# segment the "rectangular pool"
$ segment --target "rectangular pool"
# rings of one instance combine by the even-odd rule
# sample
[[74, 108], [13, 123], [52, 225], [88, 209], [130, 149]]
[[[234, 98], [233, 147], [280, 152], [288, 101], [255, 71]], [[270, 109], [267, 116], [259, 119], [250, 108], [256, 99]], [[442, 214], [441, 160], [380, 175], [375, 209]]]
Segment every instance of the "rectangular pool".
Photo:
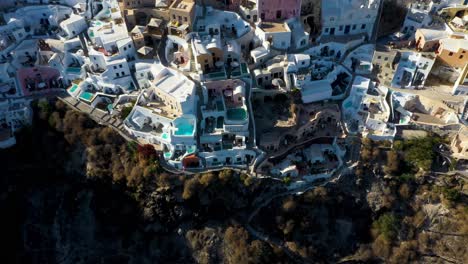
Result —
[[77, 84], [73, 84], [69, 91], [72, 93], [74, 93], [78, 87], [78, 85]]
[[247, 114], [245, 109], [241, 108], [235, 108], [231, 109], [228, 109], [227, 112], [227, 116], [229, 120], [233, 120], [238, 121], [246, 120], [247, 118]]
[[177, 125], [177, 130], [174, 134], [178, 136], [189, 136], [193, 134], [194, 129], [194, 125], [188, 122], [184, 122]]
[[94, 94], [89, 92], [83, 92], [80, 96], [81, 99], [88, 101], [92, 101], [92, 100], [94, 96]]

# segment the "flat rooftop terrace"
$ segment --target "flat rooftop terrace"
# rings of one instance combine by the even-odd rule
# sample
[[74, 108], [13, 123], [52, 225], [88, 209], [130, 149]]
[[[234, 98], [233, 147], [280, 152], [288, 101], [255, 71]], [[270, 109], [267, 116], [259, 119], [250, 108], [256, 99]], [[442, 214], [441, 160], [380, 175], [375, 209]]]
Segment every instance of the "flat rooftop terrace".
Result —
[[274, 33], [275, 32], [286, 32], [289, 30], [285, 27], [284, 23], [274, 22], [262, 22], [260, 25], [260, 27], [263, 31], [268, 32]]

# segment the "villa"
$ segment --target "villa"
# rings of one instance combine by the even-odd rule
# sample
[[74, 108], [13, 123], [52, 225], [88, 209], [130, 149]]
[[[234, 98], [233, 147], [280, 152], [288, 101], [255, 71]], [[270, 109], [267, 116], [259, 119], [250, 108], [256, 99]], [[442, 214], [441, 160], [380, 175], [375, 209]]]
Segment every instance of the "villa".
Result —
[[349, 97], [343, 101], [342, 109], [346, 128], [348, 132], [353, 134], [360, 133], [365, 137], [375, 140], [393, 140], [396, 134], [396, 129], [392, 124], [388, 123], [391, 113], [390, 107], [386, 100], [388, 88], [381, 86], [377, 86], [368, 79], [360, 76], [354, 80]]
[[413, 89], [419, 87], [423, 87], [425, 82], [431, 71], [433, 65], [435, 61], [435, 59], [432, 55], [412, 52], [402, 52], [401, 56], [392, 81], [390, 86], [397, 88]]
[[379, 6], [381, 1], [373, 0], [352, 0], [346, 1], [336, 0], [322, 1], [322, 36], [334, 37], [335, 36], [346, 36], [362, 34], [369, 38], [372, 37], [374, 28], [374, 23], [377, 17]]

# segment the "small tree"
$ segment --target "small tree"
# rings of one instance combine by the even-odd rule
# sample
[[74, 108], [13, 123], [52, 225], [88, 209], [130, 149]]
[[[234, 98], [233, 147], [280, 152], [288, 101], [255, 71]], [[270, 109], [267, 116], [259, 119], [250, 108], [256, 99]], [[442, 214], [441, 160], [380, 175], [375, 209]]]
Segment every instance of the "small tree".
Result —
[[147, 144], [141, 146], [139, 145], [138, 144], [137, 150], [140, 156], [141, 157], [146, 160], [152, 160], [156, 159], [157, 155], [157, 153], [153, 145]]
[[373, 223], [373, 227], [377, 232], [383, 236], [386, 241], [390, 241], [394, 239], [395, 239], [396, 236], [398, 231], [399, 225], [397, 218], [392, 214], [391, 213], [387, 213], [382, 215]]

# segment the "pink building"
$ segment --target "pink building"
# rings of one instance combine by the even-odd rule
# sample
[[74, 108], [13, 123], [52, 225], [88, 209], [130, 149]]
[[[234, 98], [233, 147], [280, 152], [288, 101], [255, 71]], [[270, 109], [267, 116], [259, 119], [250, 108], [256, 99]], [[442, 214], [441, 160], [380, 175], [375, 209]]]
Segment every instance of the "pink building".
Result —
[[271, 21], [283, 21], [290, 18], [300, 16], [301, 4], [301, 0], [257, 0], [258, 8], [258, 12], [260, 15], [261, 20], [266, 22]]
[[218, 9], [226, 10], [235, 12], [238, 11], [240, 6], [241, 0], [197, 0], [196, 4], [202, 5], [211, 6]]

